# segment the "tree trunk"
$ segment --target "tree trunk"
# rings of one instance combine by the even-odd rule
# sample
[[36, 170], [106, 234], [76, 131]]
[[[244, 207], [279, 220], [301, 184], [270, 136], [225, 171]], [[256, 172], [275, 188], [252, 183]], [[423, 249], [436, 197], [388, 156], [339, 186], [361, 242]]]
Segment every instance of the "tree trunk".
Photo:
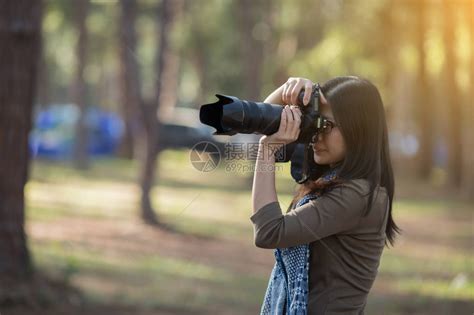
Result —
[[[242, 80], [244, 87], [245, 100], [261, 101], [261, 95], [262, 81], [261, 74], [263, 73], [264, 53], [266, 39], [265, 28], [270, 30], [270, 19], [271, 3], [267, 0], [256, 1], [248, 0], [236, 1], [237, 22], [239, 31], [241, 45], [242, 71]], [[250, 143], [258, 143], [261, 136], [260, 134], [247, 135], [248, 139], [247, 148]], [[253, 180], [253, 174], [247, 171], [246, 178], [246, 183], [251, 187]], [[250, 159], [255, 159], [255, 156]]]
[[[199, 88], [198, 92], [194, 101], [195, 104], [202, 104], [206, 103], [207, 99], [207, 94], [209, 91], [209, 86], [208, 88], [209, 83], [207, 67], [208, 67], [206, 60], [206, 51], [203, 49], [195, 49], [190, 57], [190, 61], [193, 65], [196, 71], [197, 76], [197, 80], [199, 83]], [[199, 37], [199, 34], [194, 35]]]
[[474, 137], [472, 131], [472, 127], [474, 124], [474, 108], [473, 104], [474, 100], [474, 1], [469, 4], [466, 5], [466, 15], [469, 20], [468, 24], [470, 31], [470, 56], [471, 54], [470, 63], [470, 88], [467, 96], [467, 100], [463, 129], [464, 140], [463, 141], [463, 156], [462, 189], [463, 193], [468, 200], [474, 201]]
[[0, 296], [10, 291], [22, 280], [28, 279], [32, 274], [32, 269], [24, 226], [25, 219], [24, 210], [24, 189], [28, 176], [29, 151], [28, 146], [28, 135], [31, 127], [32, 113], [37, 77], [41, 38], [41, 1], [17, 0], [18, 1], [0, 0], [0, 60], [1, 64], [0, 79], [1, 84], [0, 89], [0, 284]]
[[381, 27], [381, 32], [378, 32], [380, 45], [375, 46], [379, 49], [376, 53], [384, 66], [384, 73], [382, 85], [387, 87], [384, 103], [385, 103], [387, 115], [387, 121], [391, 126], [393, 121], [398, 118], [393, 117], [396, 102], [394, 90], [395, 72], [397, 61], [397, 55], [398, 51], [396, 26], [397, 24], [395, 17], [393, 0], [387, 0], [379, 15], [379, 23]]
[[433, 153], [433, 127], [434, 111], [433, 100], [429, 89], [428, 76], [426, 70], [426, 51], [425, 47], [426, 21], [426, 17], [427, 5], [425, 0], [419, 0], [414, 6], [417, 18], [416, 42], [418, 55], [418, 80], [417, 101], [415, 106], [419, 128], [419, 135], [420, 145], [418, 171], [418, 176], [424, 180], [428, 180], [431, 173], [433, 161], [432, 157]]
[[443, 30], [444, 40], [444, 45], [446, 53], [445, 70], [445, 88], [447, 97], [446, 102], [447, 106], [444, 106], [447, 116], [447, 133], [446, 133], [448, 149], [448, 184], [456, 188], [460, 188], [461, 176], [462, 154], [461, 140], [462, 136], [461, 131], [461, 109], [459, 93], [455, 75], [457, 66], [455, 52], [455, 26], [457, 24], [453, 18], [454, 10], [452, 1], [448, 0], [443, 0], [444, 24]]
[[142, 152], [140, 158], [141, 168], [140, 175], [141, 197], [141, 204], [140, 206], [142, 219], [148, 224], [157, 225], [159, 224], [159, 219], [153, 208], [150, 197], [150, 192], [153, 185], [153, 181], [155, 174], [155, 168], [157, 153], [157, 142], [158, 122], [156, 118], [156, 106], [149, 104], [144, 104], [143, 107], [145, 107], [144, 112], [148, 113], [148, 117], [145, 117], [144, 122], [146, 124], [147, 134]]
[[[161, 121], [167, 121], [172, 118], [177, 101], [178, 96], [177, 92], [178, 88], [179, 71], [181, 62], [181, 56], [180, 54], [181, 50], [172, 43], [168, 43], [166, 49], [162, 51], [164, 62], [160, 80], [161, 86], [158, 97], [159, 97], [158, 116]], [[172, 19], [174, 24], [180, 19], [182, 14], [184, 3], [182, 0], [173, 0], [171, 11]]]
[[[384, 97], [384, 102], [389, 133], [395, 128], [397, 119], [395, 108], [396, 101], [394, 92], [395, 88], [396, 78], [395, 78], [398, 48], [396, 27], [397, 23], [395, 17], [393, 0], [388, 0], [377, 15], [378, 17], [377, 24], [380, 28], [380, 32], [376, 32], [378, 36], [376, 42], [380, 43], [374, 47], [374, 53], [381, 62], [383, 66], [383, 81], [380, 85], [387, 87]], [[392, 162], [394, 169], [398, 168], [396, 164], [398, 160], [394, 155], [392, 150]]]
[[74, 15], [78, 37], [76, 48], [76, 70], [73, 91], [73, 98], [79, 109], [79, 117], [76, 126], [75, 140], [74, 157], [75, 166], [79, 169], [84, 169], [88, 168], [88, 130], [86, 124], [86, 112], [87, 108], [86, 103], [86, 87], [83, 75], [86, 63], [87, 43], [87, 31], [86, 22], [89, 6], [89, 0], [82, 0], [80, 1], [75, 1], [75, 13]]
[[137, 38], [135, 28], [137, 8], [136, 0], [121, 0], [121, 8], [120, 31], [119, 37], [120, 39], [120, 74], [121, 92], [122, 112], [125, 124], [125, 132], [119, 151], [120, 156], [127, 158], [138, 157], [139, 148], [144, 144], [139, 141], [146, 136], [144, 128], [140, 121], [139, 112], [142, 101], [141, 88], [140, 73], [136, 55]]
[[38, 84], [37, 90], [38, 88], [37, 96], [38, 104], [39, 108], [45, 108], [50, 102], [50, 85], [48, 73], [48, 65], [44, 51], [41, 51], [41, 55], [39, 58], [38, 82], [37, 86]]
[[236, 2], [237, 8], [237, 18], [241, 44], [241, 51], [243, 71], [243, 82], [245, 87], [244, 92], [246, 99], [256, 101], [260, 100], [261, 86], [261, 77], [263, 62], [264, 38], [259, 38], [261, 36], [256, 28], [262, 17], [267, 12], [269, 12], [269, 1], [262, 1], [242, 0]]
[[168, 59], [171, 55], [170, 37], [172, 28], [172, 24], [178, 12], [182, 6], [182, 1], [174, 0], [163, 0], [161, 6], [158, 11], [159, 27], [158, 33], [160, 37], [158, 41], [159, 45], [156, 53], [156, 89], [155, 102], [151, 104], [144, 104], [142, 111], [145, 115], [145, 123], [147, 131], [146, 144], [146, 148], [141, 158], [141, 164], [140, 181], [142, 193], [141, 200], [142, 219], [149, 224], [158, 224], [159, 221], [151, 203], [150, 197], [150, 193], [155, 175], [158, 143], [159, 120], [158, 117], [159, 109], [162, 104], [162, 94], [165, 89], [169, 89], [168, 82], [165, 82], [168, 75], [174, 72], [167, 69], [168, 65], [173, 67], [177, 64]]

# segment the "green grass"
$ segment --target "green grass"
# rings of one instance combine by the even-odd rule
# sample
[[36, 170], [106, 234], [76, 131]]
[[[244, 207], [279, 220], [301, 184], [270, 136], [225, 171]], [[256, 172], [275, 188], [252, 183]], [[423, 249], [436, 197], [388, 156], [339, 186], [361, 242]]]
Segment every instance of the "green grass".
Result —
[[227, 307], [242, 307], [249, 310], [260, 302], [260, 294], [265, 288], [267, 279], [263, 276], [257, 277], [249, 275], [232, 273], [228, 270], [186, 260], [155, 255], [145, 255], [127, 256], [116, 254], [105, 254], [100, 251], [74, 244], [53, 241], [49, 242], [33, 242], [33, 252], [35, 259], [35, 263], [52, 275], [58, 277], [83, 288], [86, 296], [93, 301], [113, 303], [127, 305], [139, 305], [148, 307], [179, 306], [189, 310], [206, 308], [210, 303]]
[[[211, 257], [206, 239], [253, 256], [263, 251], [253, 246], [253, 230], [250, 219], [252, 172], [229, 172], [224, 161], [213, 172], [203, 173], [192, 168], [187, 151], [165, 151], [160, 155], [156, 183], [152, 192], [153, 205], [162, 219], [184, 235], [198, 236], [196, 244], [204, 244], [196, 253], [188, 252], [193, 246], [186, 246], [187, 238], [167, 239], [163, 242], [178, 242], [173, 252], [167, 253], [161, 248], [157, 232], [140, 225], [137, 206], [140, 192], [136, 184], [138, 166], [136, 162], [114, 159], [96, 160], [88, 171], [77, 171], [67, 163], [36, 161], [32, 163], [30, 180], [26, 187], [27, 207], [26, 211], [31, 250], [37, 267], [52, 275], [62, 278], [80, 288], [91, 301], [116, 303], [122, 305], [137, 305], [144, 308], [181, 307], [192, 312], [197, 310], [219, 314], [219, 309], [229, 311], [233, 314], [249, 314], [258, 312], [273, 263], [271, 251], [267, 251], [266, 267], [254, 272], [244, 271], [254, 269], [248, 257], [242, 256], [239, 262], [225, 254], [205, 260], [201, 258]], [[385, 250], [379, 270], [379, 274], [370, 296], [367, 313], [380, 313], [380, 309], [387, 310], [386, 314], [404, 314], [395, 304], [404, 303], [409, 308], [419, 309], [419, 314], [424, 314], [425, 299], [435, 298], [441, 301], [473, 300], [474, 283], [472, 245], [472, 205], [455, 200], [436, 201], [413, 199], [405, 199], [394, 202], [394, 218], [405, 231], [394, 248]], [[289, 165], [285, 162], [277, 173], [277, 189], [281, 204], [286, 208], [296, 187], [289, 174]], [[407, 296], [404, 300], [391, 301], [387, 296]], [[144, 244], [151, 249], [139, 251]]]
[[412, 279], [406, 280], [399, 284], [399, 290], [410, 293], [436, 297], [446, 299], [446, 298], [471, 300], [473, 299], [474, 285], [472, 281], [462, 284], [458, 286], [453, 285], [454, 282], [444, 281], [441, 280], [425, 279], [421, 276]]
[[445, 276], [454, 275], [465, 272], [472, 272], [472, 266], [474, 266], [474, 257], [461, 252], [456, 252], [453, 256], [452, 254], [444, 256], [438, 255], [435, 259], [423, 258], [419, 258], [409, 253], [404, 254], [396, 253], [392, 253], [389, 251], [385, 251], [382, 258], [383, 262], [380, 267], [380, 271], [389, 273], [395, 276], [413, 275], [420, 274], [435, 275], [440, 277]]

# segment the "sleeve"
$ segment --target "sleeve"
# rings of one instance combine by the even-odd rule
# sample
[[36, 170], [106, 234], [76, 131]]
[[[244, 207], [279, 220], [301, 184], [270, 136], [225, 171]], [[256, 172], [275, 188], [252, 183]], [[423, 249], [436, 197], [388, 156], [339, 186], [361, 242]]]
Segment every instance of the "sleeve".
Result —
[[285, 248], [312, 242], [334, 234], [349, 230], [357, 226], [362, 216], [363, 211], [367, 205], [367, 198], [364, 192], [366, 191], [364, 180], [352, 180], [340, 186], [335, 188], [322, 196], [292, 210], [288, 213], [283, 215], [278, 201], [267, 204], [255, 212], [250, 218], [254, 226], [254, 238], [256, 246], [262, 248]]

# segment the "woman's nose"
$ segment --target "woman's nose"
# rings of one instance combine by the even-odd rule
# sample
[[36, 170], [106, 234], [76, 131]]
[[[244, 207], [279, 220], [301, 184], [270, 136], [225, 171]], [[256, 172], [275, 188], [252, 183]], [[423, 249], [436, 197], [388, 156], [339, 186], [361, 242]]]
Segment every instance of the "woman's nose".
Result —
[[323, 133], [321, 132], [319, 133], [318, 133], [317, 137], [318, 141], [322, 141], [323, 139]]
[[323, 139], [323, 135], [322, 133], [318, 133], [314, 135], [313, 136], [311, 140], [312, 143], [315, 143], [321, 141]]

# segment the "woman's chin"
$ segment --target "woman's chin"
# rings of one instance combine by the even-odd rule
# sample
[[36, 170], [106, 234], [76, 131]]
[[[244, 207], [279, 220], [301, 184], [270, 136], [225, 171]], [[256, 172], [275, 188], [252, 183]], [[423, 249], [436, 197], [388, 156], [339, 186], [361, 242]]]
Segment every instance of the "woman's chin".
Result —
[[319, 155], [316, 153], [314, 153], [314, 159], [315, 163], [322, 165], [327, 164], [324, 158], [323, 158]]

